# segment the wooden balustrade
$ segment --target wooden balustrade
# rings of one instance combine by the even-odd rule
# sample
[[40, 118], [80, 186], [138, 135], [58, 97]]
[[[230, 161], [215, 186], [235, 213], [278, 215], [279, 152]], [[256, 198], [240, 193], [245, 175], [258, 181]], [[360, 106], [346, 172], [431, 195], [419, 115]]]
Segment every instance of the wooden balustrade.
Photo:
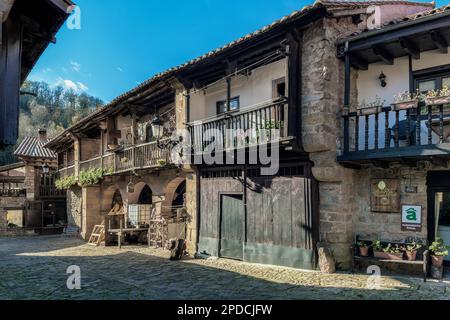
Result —
[[288, 105], [285, 100], [256, 105], [236, 112], [230, 112], [216, 117], [210, 120], [195, 122], [188, 124], [194, 153], [199, 154], [211, 149], [221, 150], [246, 147], [271, 142], [278, 141], [282, 138], [287, 137], [287, 109]]
[[397, 151], [399, 156], [417, 156], [426, 155], [423, 151], [450, 142], [446, 139], [450, 136], [450, 116], [450, 108], [441, 105], [437, 106], [426, 105], [422, 104], [417, 105], [403, 106], [395, 105], [384, 107], [377, 107], [362, 109], [355, 112], [351, 112], [343, 116], [346, 128], [343, 129], [350, 133], [344, 136], [349, 140], [343, 142], [348, 146], [348, 151], [341, 156], [341, 160], [370, 158], [375, 159], [378, 153], [381, 157], [393, 157]]
[[[98, 168], [102, 168], [106, 170], [111, 170], [115, 173], [129, 171], [135, 169], [142, 169], [162, 166], [170, 162], [170, 154], [168, 149], [163, 149], [159, 148], [157, 142], [151, 142], [126, 148], [117, 152], [104, 155], [80, 162], [79, 166], [80, 172]], [[65, 177], [74, 174], [74, 166], [70, 168], [63, 168], [59, 170], [60, 176]], [[165, 143], [164, 139], [161, 143]]]

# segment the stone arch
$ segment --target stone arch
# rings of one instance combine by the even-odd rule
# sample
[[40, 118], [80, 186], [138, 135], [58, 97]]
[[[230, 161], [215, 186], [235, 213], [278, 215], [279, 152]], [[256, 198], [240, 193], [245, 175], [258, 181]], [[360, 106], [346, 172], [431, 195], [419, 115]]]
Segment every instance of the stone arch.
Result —
[[101, 204], [101, 208], [103, 213], [105, 214], [109, 213], [109, 212], [113, 206], [117, 203], [126, 208], [126, 197], [124, 197], [123, 193], [119, 187], [115, 185], [111, 185], [104, 189], [102, 193]]
[[186, 181], [185, 177], [177, 177], [169, 182], [166, 187], [164, 192], [165, 196], [163, 203], [162, 201], [162, 205], [161, 212], [163, 217], [171, 217], [173, 213], [172, 212], [171, 208], [173, 203], [176, 199], [180, 192], [180, 191], [179, 187], [186, 183]]
[[147, 205], [152, 204], [152, 192], [151, 188], [147, 185], [146, 184], [140, 193], [138, 200], [138, 204], [143, 205]]
[[[152, 199], [153, 193], [153, 191], [149, 184], [148, 184], [144, 182], [140, 182], [134, 185], [134, 192], [130, 193], [128, 193], [128, 203], [131, 204], [145, 204], [147, 203], [140, 203], [140, 199], [143, 194], [143, 193], [147, 193], [147, 196], [150, 195], [150, 199]], [[152, 202], [148, 203], [147, 204], [151, 204]]]

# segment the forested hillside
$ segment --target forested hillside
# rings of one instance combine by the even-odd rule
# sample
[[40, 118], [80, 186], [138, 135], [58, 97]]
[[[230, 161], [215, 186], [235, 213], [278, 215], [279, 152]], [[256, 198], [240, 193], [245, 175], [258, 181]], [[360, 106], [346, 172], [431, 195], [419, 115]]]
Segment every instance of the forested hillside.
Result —
[[[21, 89], [19, 127], [19, 137], [18, 144], [22, 141], [25, 136], [36, 136], [38, 128], [46, 128], [50, 139], [75, 122], [92, 112], [97, 108], [103, 105], [103, 101], [84, 92], [78, 92], [66, 89], [60, 86], [53, 87], [44, 82], [26, 81]], [[7, 150], [0, 153], [0, 166], [17, 161], [12, 154], [16, 146], [11, 146]]]

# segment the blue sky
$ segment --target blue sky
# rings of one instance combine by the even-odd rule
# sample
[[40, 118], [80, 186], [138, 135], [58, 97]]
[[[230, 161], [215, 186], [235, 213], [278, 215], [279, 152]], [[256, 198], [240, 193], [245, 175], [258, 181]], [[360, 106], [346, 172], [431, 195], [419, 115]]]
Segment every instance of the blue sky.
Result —
[[[80, 90], [109, 101], [157, 73], [196, 57], [256, 30], [312, 2], [301, 0], [200, 0], [192, 1], [170, 0], [161, 1], [153, 0], [73, 0], [81, 9], [81, 30], [70, 30], [64, 25], [57, 35], [57, 45], [51, 44], [39, 60], [28, 79], [45, 81], [52, 85], [60, 84]], [[444, 5], [446, 1], [438, 1], [437, 5]]]

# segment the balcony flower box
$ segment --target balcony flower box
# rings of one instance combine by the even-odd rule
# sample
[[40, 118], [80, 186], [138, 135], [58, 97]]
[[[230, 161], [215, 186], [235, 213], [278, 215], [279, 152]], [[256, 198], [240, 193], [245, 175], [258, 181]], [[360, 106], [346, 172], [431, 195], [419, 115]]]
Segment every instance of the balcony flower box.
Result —
[[418, 108], [418, 102], [420, 102], [416, 99], [414, 99], [412, 100], [402, 101], [396, 102], [392, 104], [394, 112], [395, 111], [399, 111], [403, 110], [416, 109]]
[[450, 96], [439, 96], [435, 97], [429, 97], [425, 98], [425, 101], [426, 105], [436, 106], [443, 105], [449, 105], [450, 103]]
[[382, 106], [373, 106], [369, 107], [365, 107], [357, 110], [359, 116], [364, 116], [369, 115], [378, 114], [382, 112]]

